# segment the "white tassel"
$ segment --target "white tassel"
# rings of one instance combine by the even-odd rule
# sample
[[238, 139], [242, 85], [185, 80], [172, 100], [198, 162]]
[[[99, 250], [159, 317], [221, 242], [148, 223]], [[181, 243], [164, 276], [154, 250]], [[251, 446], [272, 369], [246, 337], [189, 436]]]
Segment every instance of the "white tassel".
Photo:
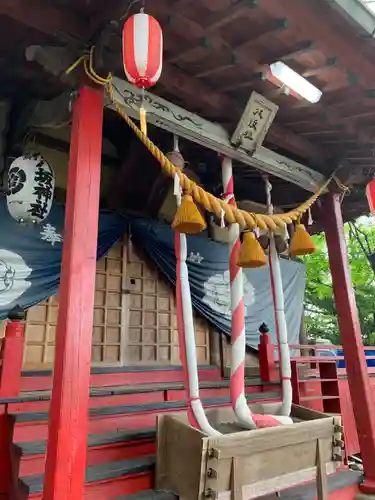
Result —
[[179, 177], [177, 173], [174, 176], [174, 189], [173, 194], [176, 196], [177, 206], [180, 206], [182, 197], [182, 191]]
[[309, 208], [308, 211], [308, 226], [309, 226], [313, 225], [313, 221], [314, 222], [312, 217], [311, 208]]
[[225, 212], [222, 208], [221, 210], [220, 215], [220, 226], [221, 228], [225, 228], [225, 222], [224, 215], [225, 217]]
[[285, 224], [284, 233], [284, 237], [285, 241], [287, 241], [291, 238], [290, 237], [287, 224]]

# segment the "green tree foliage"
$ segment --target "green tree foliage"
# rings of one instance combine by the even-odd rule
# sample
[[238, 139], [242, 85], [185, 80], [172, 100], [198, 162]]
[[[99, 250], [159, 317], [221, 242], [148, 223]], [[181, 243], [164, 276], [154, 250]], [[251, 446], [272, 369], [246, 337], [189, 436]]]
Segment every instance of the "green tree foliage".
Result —
[[[375, 251], [375, 227], [373, 219], [368, 217], [363, 217], [354, 223], [345, 224], [345, 232], [348, 248], [349, 261], [351, 268], [354, 291], [358, 308], [363, 338], [365, 345], [375, 345], [375, 276], [371, 261], [372, 256]], [[316, 253], [303, 259], [307, 270], [307, 284], [305, 298], [305, 329], [308, 337], [329, 339], [333, 344], [341, 344], [337, 320], [326, 243], [324, 233], [313, 237], [318, 249]]]

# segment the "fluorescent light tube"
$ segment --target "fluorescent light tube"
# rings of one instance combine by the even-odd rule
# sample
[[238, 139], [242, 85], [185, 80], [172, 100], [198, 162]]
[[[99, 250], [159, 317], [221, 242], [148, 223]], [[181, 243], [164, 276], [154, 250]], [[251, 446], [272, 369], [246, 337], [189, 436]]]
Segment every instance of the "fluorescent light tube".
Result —
[[308, 101], [312, 103], [318, 103], [322, 95], [322, 91], [321, 91], [304, 78], [282, 62], [278, 61], [270, 65], [271, 74], [283, 83], [283, 84]]

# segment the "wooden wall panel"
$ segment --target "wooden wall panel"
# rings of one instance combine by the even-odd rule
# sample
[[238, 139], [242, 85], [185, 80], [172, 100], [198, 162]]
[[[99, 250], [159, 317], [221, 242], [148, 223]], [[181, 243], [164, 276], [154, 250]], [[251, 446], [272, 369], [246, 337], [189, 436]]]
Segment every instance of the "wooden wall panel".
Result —
[[29, 309], [26, 316], [25, 333], [26, 343], [24, 355], [24, 361], [25, 367], [32, 369], [37, 369], [52, 365], [54, 359], [55, 341], [55, 335], [57, 322], [58, 306], [58, 297], [51, 297], [39, 304]]
[[123, 363], [124, 339], [124, 335], [126, 328], [124, 313], [125, 306], [123, 284], [126, 261], [125, 246], [123, 242], [119, 242], [109, 251], [108, 255], [97, 263], [93, 334], [92, 359], [92, 364], [118, 365]]
[[[223, 363], [223, 370], [226, 377], [229, 377], [230, 372], [231, 360], [231, 353], [232, 349], [231, 344], [231, 339], [225, 335], [221, 334], [222, 351]], [[248, 348], [245, 357], [245, 372], [246, 376], [259, 376], [259, 362], [257, 354], [249, 349]]]
[[[180, 364], [174, 289], [158, 271], [127, 239], [117, 244], [109, 251], [108, 255], [97, 263], [93, 334], [92, 365], [157, 365]], [[54, 359], [55, 336], [58, 308], [58, 297], [51, 298], [29, 309], [26, 319], [26, 345], [24, 359], [24, 369], [41, 369], [51, 367]], [[210, 326], [204, 319], [195, 316], [197, 351], [198, 363], [203, 364], [210, 364]]]
[[[129, 313], [129, 331], [126, 352], [126, 363], [155, 364], [179, 364], [179, 345], [177, 328], [176, 307], [174, 292], [171, 286], [152, 264], [144, 258], [142, 254], [130, 241], [127, 247], [127, 262], [126, 287], [128, 291]], [[195, 321], [198, 363], [205, 364], [210, 363], [210, 328], [207, 322], [195, 315]]]

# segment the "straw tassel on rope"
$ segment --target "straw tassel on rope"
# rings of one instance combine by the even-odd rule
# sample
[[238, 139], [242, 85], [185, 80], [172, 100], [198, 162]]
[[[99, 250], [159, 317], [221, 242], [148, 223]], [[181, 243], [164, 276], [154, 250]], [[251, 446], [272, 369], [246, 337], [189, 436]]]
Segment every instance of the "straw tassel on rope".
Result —
[[[243, 230], [244, 228], [254, 229], [258, 227], [265, 230], [275, 231], [277, 227], [284, 228], [286, 224], [290, 224], [304, 214], [309, 207], [317, 200], [321, 193], [328, 185], [332, 181], [332, 176], [304, 203], [292, 211], [276, 215], [254, 214], [239, 209], [226, 203], [226, 202], [217, 198], [203, 189], [181, 172], [179, 176], [182, 188], [190, 193], [195, 202], [199, 203], [209, 212], [213, 213], [220, 219], [223, 210], [224, 212], [225, 220], [229, 223], [237, 222]], [[108, 95], [111, 100], [114, 107], [118, 113], [126, 122], [160, 164], [165, 173], [171, 177], [176, 173], [177, 169], [151, 140], [145, 136], [133, 121], [124, 111], [114, 98], [114, 91], [113, 86], [109, 84], [106, 87]]]
[[[242, 229], [252, 229], [259, 228], [265, 230], [274, 231], [278, 228], [284, 228], [286, 224], [290, 224], [298, 219], [313, 205], [335, 176], [334, 172], [321, 187], [305, 202], [295, 209], [285, 213], [276, 215], [254, 214], [239, 209], [226, 203], [206, 191], [182, 173], [178, 173], [182, 189], [190, 194], [193, 200], [204, 207], [209, 212], [214, 213], [219, 219], [223, 214], [226, 222], [232, 224], [237, 222]], [[114, 97], [114, 88], [111, 82], [112, 78], [110, 73], [106, 78], [102, 78], [95, 73], [92, 63], [92, 48], [91, 46], [90, 55], [82, 56], [69, 67], [66, 71], [67, 74], [71, 72], [78, 67], [79, 63], [83, 62], [85, 73], [95, 84], [105, 86], [106, 91], [114, 109], [124, 120], [160, 164], [164, 172], [172, 178], [179, 171], [176, 167], [162, 152], [133, 121], [126, 113]]]
[[253, 231], [243, 233], [243, 240], [238, 257], [237, 265], [243, 268], [256, 268], [261, 267], [267, 264], [267, 260], [266, 255], [261, 245], [255, 235]]
[[203, 231], [206, 227], [206, 223], [202, 215], [190, 194], [184, 194], [180, 205], [178, 208], [172, 223], [172, 228], [177, 232], [187, 234], [197, 234]]
[[291, 256], [300, 256], [312, 254], [316, 251], [316, 246], [310, 235], [302, 223], [298, 222], [296, 225], [294, 233], [291, 240], [290, 245], [289, 252]]

